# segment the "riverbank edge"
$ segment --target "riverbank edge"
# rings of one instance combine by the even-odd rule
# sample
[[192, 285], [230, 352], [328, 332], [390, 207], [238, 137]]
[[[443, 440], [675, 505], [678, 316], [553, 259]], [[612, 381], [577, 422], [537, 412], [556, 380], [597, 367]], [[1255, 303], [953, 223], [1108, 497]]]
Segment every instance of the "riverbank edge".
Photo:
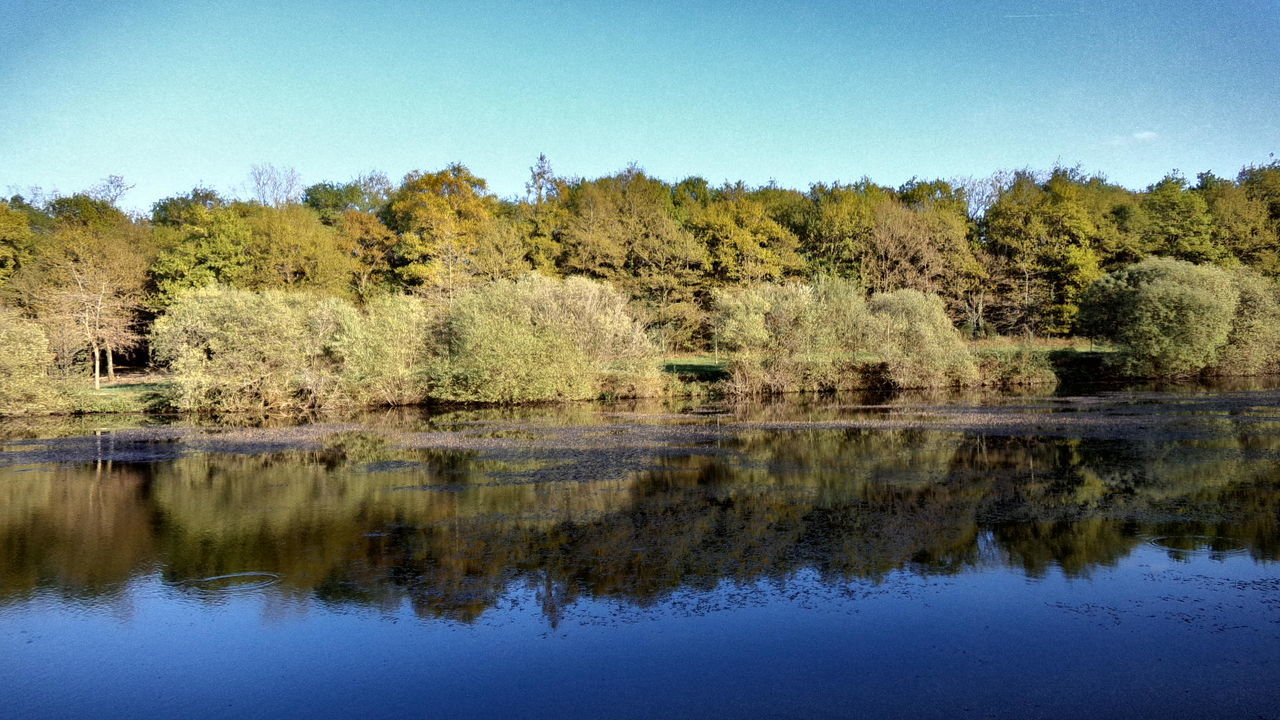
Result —
[[[1055, 386], [1097, 386], [1160, 381], [1168, 378], [1118, 376], [1112, 372], [1106, 360], [1112, 353], [1108, 350], [1084, 350], [1074, 347], [1047, 349], [1039, 348], [1004, 347], [975, 349], [975, 356], [987, 362], [979, 388], [993, 390]], [[126, 376], [97, 390], [84, 386], [63, 385], [68, 405], [51, 411], [0, 414], [0, 418], [49, 417], [75, 417], [109, 415], [145, 415], [159, 417], [200, 417], [208, 414], [175, 410], [167, 400], [174, 386], [165, 374], [141, 373]], [[664, 382], [662, 392], [654, 395], [600, 398], [596, 400], [657, 399], [712, 399], [741, 396], [730, 387], [729, 359], [709, 356], [668, 357], [662, 364]], [[1002, 365], [1014, 358], [1048, 365], [1054, 378], [1028, 382], [1026, 377], [1002, 377]], [[883, 391], [887, 396], [900, 392], [876, 381], [874, 367], [866, 365], [857, 368], [863, 377], [850, 383], [848, 390], [866, 392]], [[431, 400], [414, 406], [447, 409], [498, 407], [500, 403], [454, 402]], [[828, 394], [802, 391], [759, 393], [756, 397]], [[549, 405], [584, 401], [544, 400], [518, 403], [522, 406]], [[268, 410], [267, 415], [298, 415], [298, 411]], [[346, 409], [375, 409], [389, 405], [352, 406]], [[1275, 373], [1264, 374], [1244, 377], [1269, 377]]]

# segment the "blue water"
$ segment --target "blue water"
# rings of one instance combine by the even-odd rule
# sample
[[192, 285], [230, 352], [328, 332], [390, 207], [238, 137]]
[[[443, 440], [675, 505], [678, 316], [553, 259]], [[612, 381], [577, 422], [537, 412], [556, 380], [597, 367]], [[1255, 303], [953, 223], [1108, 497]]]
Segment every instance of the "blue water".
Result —
[[662, 717], [682, 716], [831, 717], [1273, 717], [1280, 702], [1280, 573], [1243, 558], [1174, 562], [1158, 549], [1146, 548], [1085, 580], [1054, 574], [1033, 580], [1000, 568], [935, 580], [897, 572], [878, 584], [825, 585], [806, 572], [785, 581], [676, 593], [645, 609], [607, 601], [580, 601], [553, 630], [548, 627], [531, 592], [513, 589], [488, 616], [472, 624], [421, 619], [404, 606], [350, 612], [258, 593], [211, 603], [176, 594], [153, 575], [137, 578], [107, 607], [42, 595], [4, 611], [0, 673], [9, 717], [270, 717], [289, 716]]
[[[551, 433], [554, 448], [524, 463], [507, 447], [429, 452], [392, 443], [344, 454], [316, 449], [265, 453], [192, 448], [153, 462], [22, 462], [0, 467], [0, 717], [739, 717], [1280, 718], [1280, 479], [1271, 424], [1222, 426], [1219, 414], [1205, 412], [1207, 431], [1174, 441], [995, 436], [967, 431], [730, 429], [714, 446], [651, 448], [619, 474], [606, 471], [625, 462], [577, 437]], [[555, 474], [584, 463], [600, 477], [558, 481]]]

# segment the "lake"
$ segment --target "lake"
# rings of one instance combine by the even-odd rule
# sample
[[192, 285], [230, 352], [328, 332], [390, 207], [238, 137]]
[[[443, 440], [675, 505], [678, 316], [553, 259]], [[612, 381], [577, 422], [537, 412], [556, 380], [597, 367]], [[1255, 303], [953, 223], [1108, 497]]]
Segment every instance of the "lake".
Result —
[[139, 418], [10, 421], [0, 426], [0, 709], [2, 717], [546, 717], [1277, 718], [1280, 707], [1280, 392], [1266, 385], [1023, 396], [983, 394], [819, 399], [740, 404], [705, 402], [591, 404], [442, 412], [412, 409], [277, 424], [242, 419], [218, 425]]

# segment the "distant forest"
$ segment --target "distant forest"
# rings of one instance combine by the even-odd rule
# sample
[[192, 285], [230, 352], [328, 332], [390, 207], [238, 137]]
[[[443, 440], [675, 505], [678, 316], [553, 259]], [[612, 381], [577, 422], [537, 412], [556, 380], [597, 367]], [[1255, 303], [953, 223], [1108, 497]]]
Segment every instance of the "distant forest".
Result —
[[1174, 172], [1138, 192], [1072, 168], [1001, 172], [985, 179], [910, 181], [896, 188], [871, 182], [815, 184], [804, 190], [736, 183], [716, 186], [697, 176], [669, 184], [635, 167], [594, 179], [561, 177], [539, 156], [521, 199], [499, 198], [463, 164], [406, 175], [397, 185], [378, 172], [345, 181], [304, 185], [295, 171], [264, 165], [251, 168], [251, 197], [233, 198], [201, 187], [157, 201], [146, 216], [131, 216], [117, 206], [129, 186], [118, 175], [72, 195], [14, 194], [0, 204], [0, 303], [42, 326], [59, 366], [105, 350], [107, 361], [144, 346], [152, 320], [187, 290], [212, 285], [249, 290], [299, 290], [361, 302], [390, 293], [447, 299], [487, 281], [528, 275], [583, 276], [613, 285], [630, 303], [630, 310], [665, 352], [698, 351], [710, 346], [713, 293], [719, 289], [831, 276], [854, 279], [871, 294], [911, 288], [940, 296], [953, 322], [970, 338], [999, 334], [1059, 336], [1074, 332], [1082, 291], [1111, 270], [1154, 256], [1225, 266], [1245, 266], [1266, 277], [1280, 276], [1280, 161], [1246, 167], [1232, 179], [1201, 172], [1193, 182]]

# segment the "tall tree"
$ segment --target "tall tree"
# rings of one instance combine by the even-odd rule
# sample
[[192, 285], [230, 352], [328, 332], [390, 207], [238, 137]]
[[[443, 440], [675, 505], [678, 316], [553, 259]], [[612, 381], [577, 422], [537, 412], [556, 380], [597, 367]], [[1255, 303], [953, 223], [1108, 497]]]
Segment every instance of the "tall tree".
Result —
[[[1270, 220], [1271, 235], [1273, 239], [1272, 249], [1280, 245], [1280, 160], [1274, 160], [1266, 165], [1244, 167], [1238, 177], [1238, 183], [1244, 188], [1249, 199], [1265, 204]], [[1259, 260], [1267, 267], [1263, 270], [1271, 274], [1280, 274], [1280, 268], [1276, 268], [1268, 253], [1265, 260]]]
[[20, 268], [30, 254], [36, 236], [31, 228], [28, 215], [20, 210], [12, 207], [8, 203], [0, 202], [0, 286], [3, 286], [10, 276]]
[[376, 215], [358, 210], [349, 209], [339, 215], [334, 226], [339, 243], [354, 259], [352, 286], [358, 296], [365, 298], [381, 290], [386, 290], [396, 286], [393, 262], [395, 249], [398, 238]]
[[768, 280], [777, 281], [800, 270], [804, 264], [798, 252], [799, 242], [795, 235], [770, 217], [764, 205], [748, 196], [745, 188], [739, 186], [726, 189], [693, 212], [686, 223], [709, 252], [711, 278], [719, 284], [751, 283]]
[[321, 182], [307, 187], [303, 192], [302, 202], [319, 213], [325, 224], [335, 224], [342, 213], [350, 210], [372, 213], [381, 209], [387, 202], [392, 190], [391, 186], [385, 175], [377, 170], [359, 176], [346, 183]]
[[[246, 219], [233, 207], [215, 207], [210, 209], [198, 204], [182, 206], [180, 226], [158, 235], [162, 250], [150, 270], [157, 293], [155, 300], [157, 306], [163, 308], [173, 303], [181, 293], [187, 290], [217, 284], [243, 288], [250, 287], [253, 274], [252, 232]], [[166, 206], [164, 214], [174, 217], [168, 213], [174, 206]]]
[[1194, 191], [1204, 198], [1211, 220], [1212, 244], [1242, 263], [1268, 275], [1280, 275], [1280, 241], [1270, 220], [1267, 203], [1257, 197], [1251, 197], [1245, 187], [1229, 179], [1220, 178], [1210, 173], [1201, 173]]
[[534, 205], [538, 206], [553, 199], [557, 189], [557, 180], [549, 160], [545, 154], [539, 154], [535, 164], [529, 168], [530, 172], [530, 180], [525, 184], [526, 194], [526, 201]]
[[1084, 288], [1101, 276], [1101, 260], [1095, 246], [1098, 229], [1085, 203], [1081, 180], [1074, 171], [1058, 168], [1042, 186], [1031, 173], [1019, 172], [1012, 183], [989, 208], [982, 222], [985, 248], [995, 262], [991, 269], [998, 284], [997, 296], [1003, 300], [995, 308], [998, 326], [1004, 331], [1062, 333], [1068, 332], [1078, 311], [1078, 299]]
[[338, 231], [322, 223], [317, 213], [307, 207], [295, 204], [277, 208], [248, 203], [235, 204], [210, 210], [197, 206], [187, 207], [184, 224], [176, 228], [164, 228], [159, 234], [163, 249], [151, 270], [160, 307], [168, 306], [182, 291], [214, 284], [221, 284], [243, 289], [306, 288], [337, 295], [347, 294], [357, 273], [355, 266], [357, 260], [348, 241], [340, 236]]
[[184, 225], [198, 225], [207, 218], [207, 212], [227, 205], [228, 201], [211, 188], [197, 186], [187, 194], [163, 198], [152, 205], [151, 220], [156, 225], [170, 227], [180, 227]]
[[349, 291], [355, 259], [340, 241], [334, 229], [321, 222], [318, 212], [301, 205], [294, 204], [275, 208], [243, 208], [251, 235], [250, 255], [253, 272], [252, 286], [256, 288], [310, 288], [334, 295], [343, 295]]
[[382, 216], [388, 227], [400, 234], [395, 253], [396, 272], [401, 284], [424, 292], [452, 297], [471, 284], [476, 276], [474, 255], [482, 237], [491, 230], [499, 209], [498, 199], [487, 192], [487, 183], [456, 162], [437, 173], [413, 172], [407, 175], [400, 187], [393, 192]]
[[1223, 261], [1227, 255], [1214, 241], [1211, 217], [1208, 206], [1203, 196], [1190, 190], [1185, 179], [1179, 175], [1171, 174], [1149, 187], [1141, 202], [1144, 218], [1141, 226], [1144, 244], [1150, 253], [1199, 263]]
[[521, 237], [526, 248], [526, 257], [533, 268], [545, 273], [554, 273], [560, 260], [563, 249], [556, 235], [558, 228], [564, 224], [568, 212], [565, 203], [568, 184], [565, 180], [556, 176], [546, 155], [540, 154], [535, 164], [530, 167], [530, 180], [525, 184], [526, 194], [524, 202], [516, 206], [514, 216], [525, 224]]
[[893, 191], [865, 179], [855, 184], [814, 185], [809, 192], [815, 207], [815, 213], [809, 232], [805, 237], [804, 251], [815, 270], [845, 277], [858, 277], [867, 237], [875, 223], [874, 213], [877, 205], [894, 197]]
[[122, 175], [110, 175], [87, 191], [88, 195], [93, 198], [110, 204], [117, 207], [120, 199], [135, 186], [126, 182]]
[[249, 177], [250, 189], [253, 198], [261, 205], [272, 207], [282, 207], [289, 204], [297, 203], [301, 200], [303, 187], [301, 177], [297, 171], [290, 167], [277, 167], [269, 163], [251, 165]]
[[147, 268], [154, 254], [148, 229], [125, 219], [105, 224], [97, 214], [88, 222], [75, 213], [62, 216], [52, 235], [38, 247], [28, 263], [15, 276], [12, 283], [21, 300], [44, 326], [65, 368], [80, 351], [88, 352], [95, 387], [100, 387], [104, 360], [108, 377], [114, 377], [114, 360], [116, 353], [134, 346], [139, 338], [137, 325], [144, 298]]
[[700, 300], [704, 288], [703, 277], [710, 258], [704, 245], [675, 219], [671, 188], [634, 166], [616, 175], [578, 183], [569, 189], [567, 200], [571, 215], [558, 234], [564, 250], [562, 270], [610, 281], [624, 290], [643, 311], [646, 323], [661, 337], [666, 346], [685, 346], [704, 331], [705, 318]]

